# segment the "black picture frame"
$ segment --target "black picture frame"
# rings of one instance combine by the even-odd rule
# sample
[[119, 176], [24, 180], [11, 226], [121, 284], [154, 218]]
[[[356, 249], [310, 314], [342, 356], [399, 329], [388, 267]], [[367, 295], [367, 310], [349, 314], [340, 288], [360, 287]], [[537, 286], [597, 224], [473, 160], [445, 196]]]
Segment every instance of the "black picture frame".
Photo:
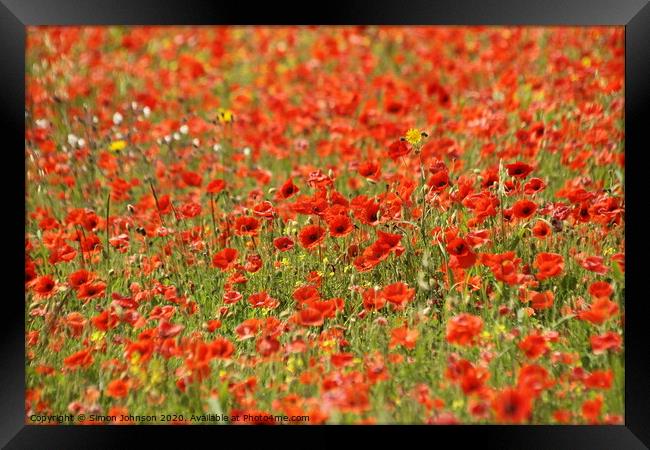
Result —
[[[321, 4], [255, 3], [190, 0], [171, 2], [160, 0], [0, 0], [0, 53], [3, 59], [0, 74], [0, 105], [5, 163], [1, 193], [5, 231], [2, 248], [7, 258], [6, 272], [0, 303], [2, 309], [0, 377], [0, 444], [7, 448], [125, 448], [136, 444], [136, 437], [151, 442], [157, 440], [178, 446], [188, 443], [187, 431], [200, 431], [208, 442], [221, 443], [227, 438], [246, 443], [253, 437], [268, 440], [277, 438], [311, 447], [339, 445], [342, 441], [340, 432], [353, 429], [366, 444], [373, 440], [384, 440], [388, 432], [398, 431], [402, 442], [416, 444], [416, 440], [435, 444], [444, 441], [461, 444], [473, 442], [481, 448], [636, 449], [650, 446], [650, 381], [648, 341], [649, 302], [644, 294], [644, 259], [647, 255], [648, 241], [644, 227], [646, 158], [650, 136], [646, 131], [650, 96], [650, 6], [646, 0], [550, 0], [531, 2], [512, 0], [456, 0], [441, 2], [422, 0], [328, 1]], [[25, 368], [24, 305], [20, 300], [24, 293], [21, 257], [24, 253], [24, 189], [24, 159], [19, 149], [24, 148], [25, 48], [26, 25], [238, 24], [341, 24], [566, 25], [624, 25], [626, 44], [625, 116], [626, 150], [626, 235], [625, 388], [625, 424], [618, 426], [524, 426], [350, 427], [275, 427], [250, 429], [246, 427], [217, 427], [95, 426], [51, 427], [24, 425], [24, 372]]]

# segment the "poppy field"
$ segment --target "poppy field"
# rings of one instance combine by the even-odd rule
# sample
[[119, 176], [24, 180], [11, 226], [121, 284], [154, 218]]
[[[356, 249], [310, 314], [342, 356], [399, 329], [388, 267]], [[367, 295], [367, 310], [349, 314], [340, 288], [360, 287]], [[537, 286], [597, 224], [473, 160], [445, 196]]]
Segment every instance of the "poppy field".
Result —
[[119, 423], [390, 424], [622, 424], [624, 419], [625, 202], [624, 197], [624, 33], [622, 27], [28, 27], [26, 56], [25, 155], [26, 194], [25, 255], [26, 423], [69, 424], [59, 417], [70, 414], [75, 424]]

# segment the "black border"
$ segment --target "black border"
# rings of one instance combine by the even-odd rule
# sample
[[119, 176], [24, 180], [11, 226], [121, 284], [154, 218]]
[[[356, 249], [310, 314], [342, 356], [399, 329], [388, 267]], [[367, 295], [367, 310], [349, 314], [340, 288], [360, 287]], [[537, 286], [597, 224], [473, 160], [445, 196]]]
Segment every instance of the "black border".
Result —
[[171, 2], [163, 0], [0, 0], [0, 122], [7, 131], [2, 136], [3, 157], [10, 159], [1, 178], [4, 185], [0, 195], [3, 215], [10, 213], [1, 223], [8, 228], [0, 247], [6, 255], [24, 257], [24, 154], [19, 149], [24, 148], [24, 103], [25, 25], [191, 24], [383, 24], [520, 25], [626, 25], [626, 48], [625, 115], [626, 133], [626, 241], [634, 244], [626, 246], [626, 394], [624, 426], [480, 426], [401, 427], [291, 427], [291, 436], [285, 435], [287, 427], [256, 428], [252, 434], [247, 427], [120, 427], [116, 426], [50, 427], [24, 425], [24, 318], [22, 261], [10, 262], [0, 298], [0, 344], [2, 351], [0, 362], [0, 444], [7, 448], [123, 448], [135, 445], [139, 436], [149, 443], [156, 439], [177, 446], [189, 443], [187, 431], [199, 430], [212, 444], [223, 445], [225, 436], [245, 447], [250, 445], [251, 437], [282, 438], [284, 443], [318, 448], [350, 442], [338, 432], [353, 429], [367, 446], [374, 440], [385, 440], [387, 431], [402, 431], [411, 446], [423, 441], [435, 445], [448, 441], [454, 446], [473, 443], [479, 448], [582, 449], [633, 449], [650, 447], [650, 379], [648, 341], [650, 310], [643, 283], [644, 258], [648, 255], [648, 240], [643, 225], [645, 175], [650, 133], [646, 132], [650, 97], [650, 7], [647, 0], [542, 0], [531, 2], [520, 0], [452, 0], [436, 3], [432, 0], [388, 1], [332, 0], [306, 8], [306, 1], [301, 4], [190, 0]]

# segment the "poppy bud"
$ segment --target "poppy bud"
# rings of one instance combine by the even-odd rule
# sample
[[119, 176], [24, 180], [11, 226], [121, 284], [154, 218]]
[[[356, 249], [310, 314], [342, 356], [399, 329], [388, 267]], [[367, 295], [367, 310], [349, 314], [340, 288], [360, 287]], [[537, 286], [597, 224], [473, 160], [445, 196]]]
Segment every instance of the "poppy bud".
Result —
[[563, 222], [556, 218], [551, 218], [551, 223], [553, 227], [554, 232], [562, 232], [563, 228]]

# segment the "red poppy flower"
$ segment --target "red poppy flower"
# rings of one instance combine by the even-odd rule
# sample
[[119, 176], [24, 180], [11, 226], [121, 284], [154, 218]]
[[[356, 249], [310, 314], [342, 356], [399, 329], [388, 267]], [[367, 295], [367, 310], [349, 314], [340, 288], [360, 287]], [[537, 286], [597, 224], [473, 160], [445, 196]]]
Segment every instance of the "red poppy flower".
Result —
[[221, 192], [226, 186], [226, 184], [224, 180], [220, 179], [216, 179], [212, 181], [207, 185], [206, 191], [211, 194], [217, 194]]
[[530, 217], [536, 212], [537, 208], [537, 204], [531, 201], [527, 200], [518, 200], [513, 206], [513, 212], [514, 216], [520, 219], [525, 219]]
[[353, 353], [339, 353], [331, 355], [330, 360], [333, 366], [338, 367], [336, 368], [345, 367], [351, 365], [355, 356]]
[[615, 332], [611, 331], [605, 333], [601, 335], [595, 335], [590, 337], [590, 342], [593, 353], [597, 355], [604, 353], [609, 350], [618, 351], [622, 344], [622, 339], [620, 335]]
[[223, 271], [233, 268], [237, 259], [238, 255], [238, 250], [231, 248], [225, 248], [219, 252], [214, 255], [212, 259], [212, 266], [219, 268]]
[[65, 320], [66, 326], [70, 328], [72, 332], [72, 335], [76, 337], [80, 335], [87, 322], [87, 321], [81, 313], [77, 312], [72, 312], [66, 316]]
[[262, 325], [262, 319], [252, 318], [245, 320], [241, 323], [235, 328], [235, 332], [238, 336], [240, 340], [248, 339], [255, 336], [259, 331]]
[[451, 318], [447, 325], [446, 336], [447, 342], [464, 346], [473, 345], [476, 338], [482, 330], [483, 326], [483, 322], [481, 318], [467, 313], [462, 313]]
[[612, 370], [598, 370], [593, 372], [583, 380], [585, 387], [593, 389], [601, 389], [606, 390], [611, 388], [614, 376]]
[[525, 178], [533, 171], [533, 167], [525, 163], [521, 162], [517, 162], [505, 165], [507, 172], [509, 176], [517, 178]]
[[320, 300], [320, 294], [314, 286], [310, 285], [306, 285], [295, 289], [292, 296], [296, 301], [299, 304], [309, 303]]
[[187, 202], [182, 205], [179, 209], [182, 218], [192, 218], [197, 216], [201, 214], [202, 209], [200, 204], [193, 202]]
[[521, 423], [529, 420], [532, 412], [532, 403], [530, 393], [521, 390], [509, 388], [497, 394], [492, 403], [492, 406], [498, 421], [509, 423]]
[[530, 299], [531, 303], [531, 307], [536, 310], [541, 310], [551, 308], [553, 304], [554, 299], [554, 295], [552, 291], [547, 291], [543, 292], [533, 292]]
[[179, 324], [172, 324], [165, 319], [162, 319], [158, 327], [158, 336], [164, 339], [177, 336], [186, 326]]
[[601, 298], [605, 298], [609, 299], [614, 291], [612, 286], [608, 282], [602, 281], [598, 281], [593, 283], [589, 286], [588, 291], [595, 299]]
[[223, 296], [224, 303], [228, 304], [232, 304], [236, 303], [243, 298], [242, 294], [236, 291], [229, 290], [224, 293], [224, 298]]
[[277, 194], [277, 197], [281, 199], [287, 199], [291, 197], [300, 191], [300, 189], [293, 182], [291, 178], [282, 185]]
[[84, 269], [79, 269], [81, 270], [76, 271], [69, 275], [68, 280], [70, 287], [76, 290], [80, 288], [84, 284], [92, 280], [93, 274]]
[[603, 275], [607, 273], [609, 269], [604, 264], [604, 258], [599, 256], [589, 256], [587, 257], [579, 257], [577, 258], [581, 266], [587, 270]]
[[511, 251], [500, 254], [481, 254], [481, 262], [490, 268], [496, 279], [512, 285], [520, 283], [523, 275], [518, 272], [521, 259], [515, 257], [515, 253]]
[[616, 262], [622, 272], [625, 272], [625, 257], [624, 253], [619, 253], [612, 255], [611, 260]]
[[360, 164], [358, 168], [358, 173], [362, 176], [375, 182], [379, 181], [381, 173], [381, 169], [380, 165], [376, 162], [372, 161], [367, 161]]
[[273, 243], [276, 249], [277, 249], [282, 252], [288, 251], [292, 249], [294, 247], [294, 243], [292, 239], [286, 236], [282, 236], [275, 239], [274, 239]]
[[268, 219], [272, 219], [275, 213], [272, 203], [268, 201], [264, 201], [254, 206], [252, 210], [254, 215], [260, 217]]
[[25, 284], [27, 284], [33, 281], [36, 277], [36, 266], [34, 262], [30, 260], [28, 256], [26, 254], [25, 267]]
[[31, 282], [31, 287], [36, 297], [41, 298], [49, 298], [55, 293], [56, 283], [52, 277], [48, 275], [38, 277]]
[[198, 173], [194, 172], [187, 171], [182, 173], [182, 178], [185, 184], [192, 187], [200, 187], [202, 183], [202, 178]]
[[453, 361], [453, 358], [449, 358], [451, 359], [445, 375], [451, 380], [458, 383], [463, 391], [464, 394], [467, 395], [480, 392], [484, 386], [485, 382], [489, 379], [489, 371], [481, 367], [476, 367], [470, 362], [466, 360]]
[[113, 312], [108, 310], [104, 310], [98, 315], [92, 318], [91, 321], [96, 328], [102, 331], [106, 331], [116, 327], [119, 323], [119, 317]]
[[449, 186], [449, 176], [447, 171], [438, 171], [429, 178], [427, 185], [431, 188], [436, 192], [439, 192]]
[[106, 394], [107, 395], [114, 398], [123, 398], [127, 396], [129, 391], [129, 385], [126, 381], [119, 379], [108, 382]]
[[552, 277], [560, 275], [564, 269], [564, 259], [561, 255], [554, 253], [539, 253], [536, 257], [534, 264], [534, 267], [538, 269], [537, 278], [539, 281]]
[[95, 282], [89, 282], [84, 284], [78, 289], [77, 294], [77, 298], [81, 300], [89, 300], [99, 298], [103, 296], [105, 292], [106, 287], [106, 283], [100, 281]]
[[539, 365], [532, 364], [530, 365], [525, 365], [520, 369], [518, 377], [517, 388], [522, 391], [526, 391], [532, 393], [534, 397], [538, 397], [545, 389], [550, 387], [554, 384], [547, 370]]
[[471, 248], [464, 239], [458, 238], [453, 238], [447, 245], [447, 250], [450, 255], [450, 267], [455, 268], [463, 268], [463, 269], [471, 267], [476, 262], [476, 254], [471, 249]]
[[317, 309], [308, 307], [299, 311], [296, 317], [296, 322], [301, 325], [306, 326], [319, 326], [324, 323], [324, 319], [323, 315], [321, 311]]
[[247, 216], [241, 216], [236, 219], [234, 226], [235, 232], [237, 235], [244, 236], [246, 235], [251, 236], [256, 236], [260, 224], [258, 220], [253, 217]]
[[382, 246], [386, 248], [390, 251], [394, 251], [397, 256], [404, 250], [399, 245], [403, 235], [398, 234], [387, 233], [377, 229], [377, 244]]
[[258, 293], [250, 295], [248, 300], [251, 305], [256, 308], [261, 307], [266, 308], [273, 309], [280, 305], [278, 299], [272, 298], [267, 292], [263, 291]]
[[584, 401], [581, 408], [583, 417], [588, 423], [593, 424], [598, 423], [603, 403], [603, 399], [601, 395], [592, 400], [588, 400]]
[[259, 254], [250, 254], [246, 259], [244, 266], [244, 270], [251, 273], [256, 273], [261, 269], [263, 265], [263, 261]]
[[413, 149], [406, 141], [398, 140], [389, 145], [388, 154], [391, 159], [396, 160], [400, 158], [409, 154]]
[[413, 299], [415, 295], [415, 289], [407, 287], [409, 286], [402, 282], [397, 282], [383, 288], [380, 292], [379, 295], [392, 304], [395, 309], [403, 309], [405, 305]]
[[83, 349], [65, 358], [63, 362], [66, 367], [74, 369], [77, 368], [86, 368], [92, 365], [94, 359], [91, 353], [91, 349]]
[[550, 236], [552, 233], [551, 227], [544, 221], [540, 220], [532, 227], [532, 232], [535, 237], [540, 239], [544, 239]]
[[256, 345], [256, 349], [260, 356], [267, 357], [273, 354], [278, 352], [280, 348], [280, 344], [278, 340], [271, 336], [263, 336], [258, 339]]
[[353, 225], [350, 219], [347, 215], [337, 215], [328, 219], [327, 224], [328, 222], [329, 231], [330, 235], [334, 237], [343, 237], [347, 235], [354, 230]]
[[213, 356], [217, 358], [224, 359], [228, 359], [234, 353], [235, 349], [234, 345], [228, 339], [224, 338], [216, 338], [210, 345], [210, 351]]
[[373, 288], [370, 288], [363, 291], [362, 296], [363, 305], [366, 310], [371, 310], [375, 309], [378, 310], [382, 308], [386, 305], [386, 298]]
[[207, 323], [207, 328], [208, 332], [212, 333], [213, 332], [221, 327], [222, 323], [220, 320], [216, 319], [217, 320], [208, 320]]
[[524, 193], [527, 195], [533, 195], [544, 190], [546, 186], [545, 182], [539, 178], [531, 178], [524, 186]]
[[546, 337], [536, 332], [534, 332], [522, 340], [517, 346], [525, 353], [527, 357], [531, 359], [535, 359], [546, 353], [549, 350]]
[[300, 243], [304, 248], [309, 249], [313, 248], [320, 244], [324, 240], [326, 231], [321, 227], [317, 225], [308, 225], [301, 230], [299, 234], [299, 239]]
[[419, 334], [418, 330], [414, 329], [410, 329], [406, 326], [396, 328], [391, 331], [391, 339], [389, 345], [389, 350], [397, 346], [403, 346], [404, 348], [411, 349], [415, 348], [415, 347]]
[[601, 298], [596, 298], [587, 311], [583, 311], [578, 314], [579, 319], [598, 325], [603, 323], [618, 313], [619, 308], [617, 304], [607, 298]]
[[358, 209], [354, 210], [354, 215], [359, 221], [365, 225], [375, 226], [379, 223], [379, 219], [380, 205], [374, 201], [369, 201], [362, 207]]
[[553, 417], [558, 423], [562, 424], [566, 424], [570, 422], [571, 420], [571, 411], [569, 411], [565, 409], [560, 409], [553, 412]]

